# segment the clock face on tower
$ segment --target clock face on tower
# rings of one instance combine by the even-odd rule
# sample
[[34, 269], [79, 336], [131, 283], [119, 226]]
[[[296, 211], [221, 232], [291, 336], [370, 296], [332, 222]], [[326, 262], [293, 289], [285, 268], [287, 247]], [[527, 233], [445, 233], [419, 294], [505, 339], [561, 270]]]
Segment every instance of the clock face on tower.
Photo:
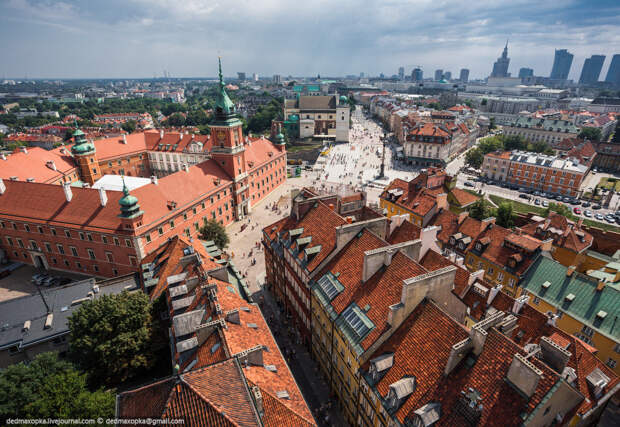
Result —
[[226, 135], [224, 131], [220, 130], [216, 134], [218, 142], [222, 143], [223, 141], [224, 143], [225, 137]]

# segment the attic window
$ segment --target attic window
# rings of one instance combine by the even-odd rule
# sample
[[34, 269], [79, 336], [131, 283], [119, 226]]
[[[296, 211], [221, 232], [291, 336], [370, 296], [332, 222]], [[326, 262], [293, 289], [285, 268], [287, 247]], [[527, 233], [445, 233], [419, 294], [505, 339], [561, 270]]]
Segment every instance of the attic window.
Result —
[[247, 326], [250, 328], [257, 329], [257, 324], [253, 323], [247, 323]]
[[289, 395], [287, 391], [287, 390], [276, 391], [276, 396], [281, 399], [289, 399]]
[[600, 310], [597, 314], [596, 316], [597, 318], [602, 320], [606, 317], [608, 313], [602, 310]]
[[571, 302], [575, 299], [575, 295], [571, 293], [570, 293], [566, 295], [565, 300], [570, 303]]
[[211, 354], [213, 354], [219, 349], [221, 344], [218, 342], [216, 343], [212, 346], [210, 352], [211, 350]]
[[277, 372], [277, 367], [274, 365], [265, 365], [265, 369], [271, 372]]
[[544, 289], [548, 289], [551, 285], [552, 284], [548, 281], [546, 281], [542, 284], [542, 288]]

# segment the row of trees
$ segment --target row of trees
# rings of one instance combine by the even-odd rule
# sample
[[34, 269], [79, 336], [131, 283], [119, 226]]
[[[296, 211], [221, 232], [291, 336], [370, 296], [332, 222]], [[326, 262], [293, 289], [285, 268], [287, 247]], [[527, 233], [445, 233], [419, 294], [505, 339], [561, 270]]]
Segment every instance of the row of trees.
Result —
[[[490, 217], [496, 217], [496, 224], [506, 228], [510, 228], [514, 225], [515, 215], [512, 202], [508, 201], [502, 202], [495, 208], [491, 206], [491, 204], [482, 197], [469, 207], [469, 216], [476, 219], [481, 220]], [[555, 212], [564, 216], [570, 219], [575, 219], [569, 207], [560, 203], [550, 203], [543, 213], [543, 217], [548, 217], [550, 212]]]
[[553, 150], [549, 144], [543, 141], [531, 142], [520, 136], [512, 135], [504, 135], [502, 134], [485, 138], [481, 140], [478, 146], [468, 151], [465, 160], [466, 164], [476, 169], [480, 168], [484, 159], [484, 155], [494, 151], [503, 150], [521, 150], [539, 153], [553, 154]]

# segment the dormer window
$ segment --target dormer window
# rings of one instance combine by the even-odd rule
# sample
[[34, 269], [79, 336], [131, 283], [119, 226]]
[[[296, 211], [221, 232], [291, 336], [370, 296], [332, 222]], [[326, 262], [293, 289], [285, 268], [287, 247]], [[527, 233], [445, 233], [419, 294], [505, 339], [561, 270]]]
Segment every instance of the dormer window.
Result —
[[388, 410], [392, 412], [398, 410], [407, 398], [414, 392], [416, 385], [415, 377], [403, 377], [403, 378], [390, 385], [389, 388], [388, 394], [386, 398], [386, 402]]
[[482, 249], [482, 244], [478, 242], [477, 244], [476, 242], [476, 249], [477, 251], [481, 251]]

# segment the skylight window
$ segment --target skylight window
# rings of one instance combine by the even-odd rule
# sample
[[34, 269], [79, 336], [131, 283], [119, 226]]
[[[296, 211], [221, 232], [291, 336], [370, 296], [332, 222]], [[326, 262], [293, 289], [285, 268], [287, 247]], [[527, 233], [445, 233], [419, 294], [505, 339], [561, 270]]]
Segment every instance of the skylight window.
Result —
[[362, 340], [374, 327], [374, 324], [372, 322], [356, 304], [352, 304], [352, 305], [346, 308], [342, 314], [343, 317], [347, 325], [352, 329], [358, 340]]
[[330, 301], [332, 300], [340, 293], [344, 290], [344, 287], [332, 273], [329, 272], [319, 279], [318, 284], [324, 294], [328, 297]]

